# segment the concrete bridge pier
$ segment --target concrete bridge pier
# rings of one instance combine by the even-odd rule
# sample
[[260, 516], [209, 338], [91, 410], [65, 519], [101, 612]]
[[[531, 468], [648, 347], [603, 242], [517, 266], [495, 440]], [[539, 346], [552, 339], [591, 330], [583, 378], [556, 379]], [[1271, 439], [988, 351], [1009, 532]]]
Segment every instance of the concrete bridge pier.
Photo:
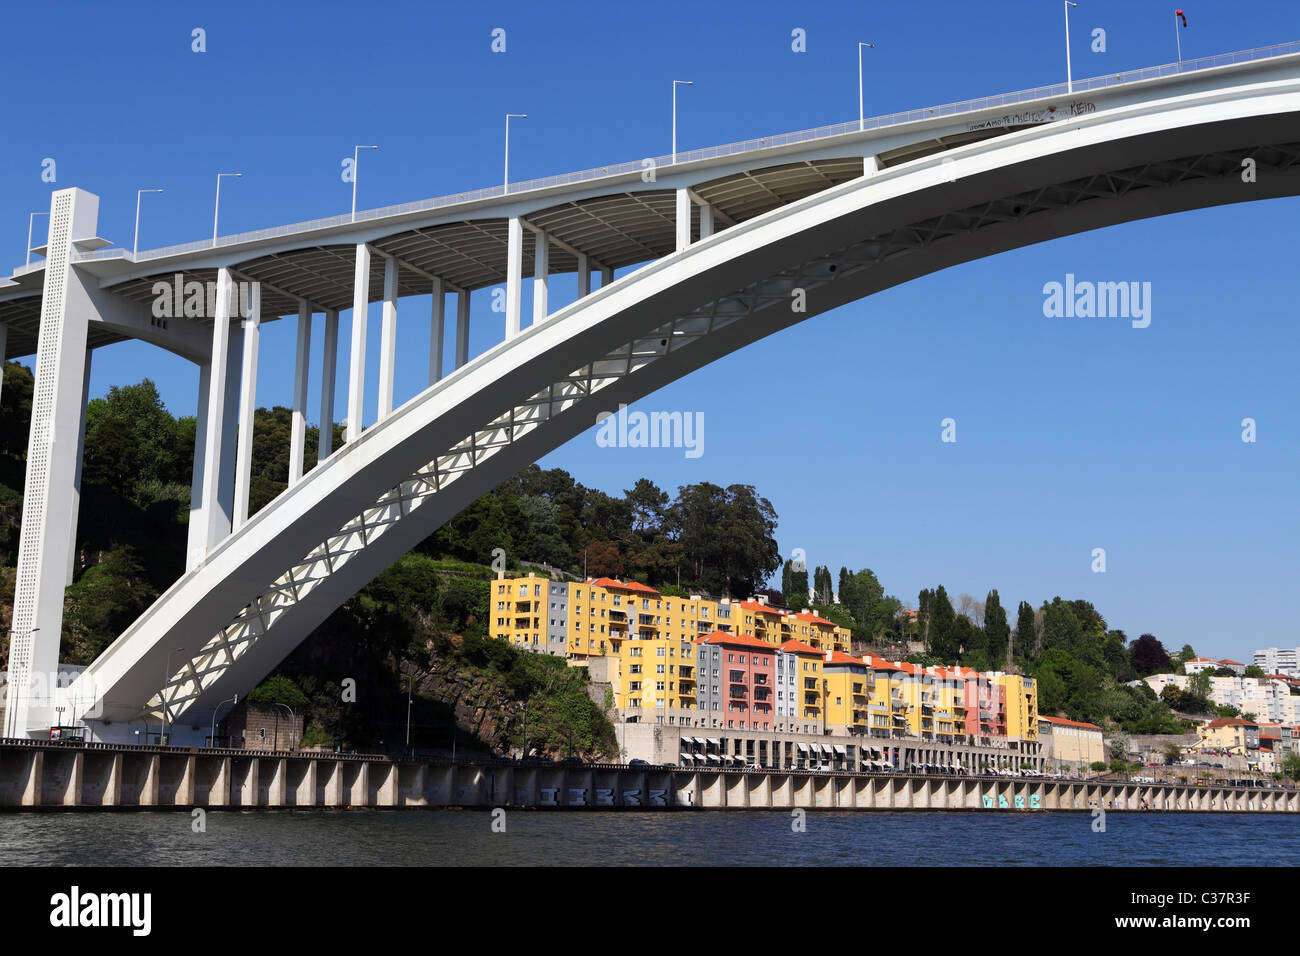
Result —
[[343, 798], [343, 761], [323, 761], [317, 770], [317, 806], [336, 808], [342, 806]]
[[315, 807], [320, 805], [318, 801], [317, 778], [319, 770], [318, 761], [309, 759], [294, 759], [287, 761], [286, 799], [288, 805], [296, 807]]
[[583, 771], [574, 772], [567, 769], [562, 772], [563, 783], [561, 797], [563, 806], [578, 807], [594, 806], [594, 792], [591, 773]]
[[749, 806], [748, 799], [748, 787], [747, 774], [728, 774], [723, 777], [724, 781], [725, 805], [730, 808], [745, 808]]

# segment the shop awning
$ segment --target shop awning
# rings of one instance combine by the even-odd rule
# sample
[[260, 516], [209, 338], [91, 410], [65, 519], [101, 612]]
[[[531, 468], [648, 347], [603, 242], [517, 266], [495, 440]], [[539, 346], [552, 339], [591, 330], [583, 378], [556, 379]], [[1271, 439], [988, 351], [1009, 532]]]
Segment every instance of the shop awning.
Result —
[[846, 754], [846, 749], [844, 745], [833, 745], [834, 752], [841, 754]]
[[808, 752], [809, 748], [807, 744], [803, 743], [798, 743], [797, 746], [799, 750], [804, 752]]

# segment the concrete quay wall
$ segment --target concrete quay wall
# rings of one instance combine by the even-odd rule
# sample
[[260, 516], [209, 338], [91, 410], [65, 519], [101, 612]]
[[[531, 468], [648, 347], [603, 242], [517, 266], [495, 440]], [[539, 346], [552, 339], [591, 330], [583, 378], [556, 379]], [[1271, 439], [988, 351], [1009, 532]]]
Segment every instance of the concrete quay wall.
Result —
[[616, 765], [567, 765], [431, 761], [309, 752], [264, 752], [53, 744], [23, 741], [0, 743], [0, 810], [50, 809], [335, 808], [529, 808], [853, 810], [1046, 811], [1259, 812], [1300, 814], [1300, 789], [1153, 784], [1128, 782], [873, 773], [664, 768]]

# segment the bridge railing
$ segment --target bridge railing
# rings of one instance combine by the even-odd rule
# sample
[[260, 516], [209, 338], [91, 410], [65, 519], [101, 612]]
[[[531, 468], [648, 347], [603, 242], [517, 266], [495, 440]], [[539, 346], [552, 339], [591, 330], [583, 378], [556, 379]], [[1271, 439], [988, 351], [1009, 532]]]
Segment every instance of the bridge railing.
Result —
[[[829, 138], [861, 131], [872, 131], [913, 122], [1029, 102], [1045, 98], [1077, 94], [1145, 80], [1300, 53], [1300, 40], [1204, 57], [1074, 81], [1072, 92], [1062, 83], [866, 118], [862, 123], [852, 121], [676, 153], [677, 164]], [[73, 261], [123, 257], [140, 262], [210, 249], [375, 220], [506, 195], [506, 186], [497, 185], [427, 199], [220, 237], [143, 251], [135, 255], [120, 247], [74, 254]], [[643, 159], [511, 183], [508, 191], [510, 195], [642, 171]], [[652, 158], [657, 169], [675, 164], [671, 154]]]

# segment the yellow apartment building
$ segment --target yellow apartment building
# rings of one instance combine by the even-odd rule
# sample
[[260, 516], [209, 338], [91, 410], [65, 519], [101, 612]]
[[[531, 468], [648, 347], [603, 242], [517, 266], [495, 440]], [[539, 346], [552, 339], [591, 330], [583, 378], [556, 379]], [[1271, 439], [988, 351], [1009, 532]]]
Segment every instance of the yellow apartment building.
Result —
[[823, 678], [826, 729], [833, 734], [867, 734], [869, 726], [868, 710], [871, 688], [868, 668], [864, 662], [845, 653], [833, 650], [825, 653], [823, 664]]

